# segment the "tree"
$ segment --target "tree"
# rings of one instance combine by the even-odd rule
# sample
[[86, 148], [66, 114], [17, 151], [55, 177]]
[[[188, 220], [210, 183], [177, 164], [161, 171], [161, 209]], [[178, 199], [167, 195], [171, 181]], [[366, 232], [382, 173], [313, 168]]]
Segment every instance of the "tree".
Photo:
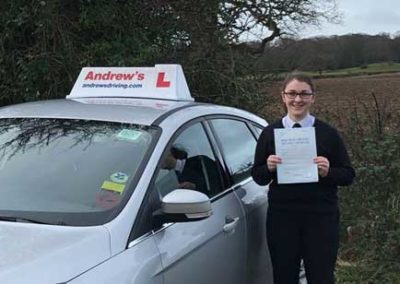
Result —
[[339, 16], [337, 9], [336, 0], [327, 0], [323, 1], [315, 0], [271, 0], [267, 1], [259, 0], [230, 0], [223, 1], [220, 16], [221, 28], [226, 28], [229, 38], [232, 40], [238, 41], [241, 35], [245, 33], [257, 33], [257, 31], [268, 29], [269, 33], [266, 37], [264, 32], [259, 48], [254, 52], [262, 53], [267, 43], [271, 42], [276, 38], [286, 35], [294, 35], [300, 29], [306, 25], [318, 25], [322, 19], [334, 22], [339, 20]]
[[201, 100], [233, 105], [254, 110], [263, 105], [264, 96], [257, 95], [258, 83], [266, 80], [255, 73], [254, 60], [245, 54], [249, 49], [245, 46], [242, 50], [241, 35], [252, 32], [261, 28], [268, 29], [269, 33], [251, 53], [262, 53], [267, 43], [281, 36], [295, 33], [302, 26], [308, 24], [318, 24], [321, 19], [334, 20], [336, 15], [336, 4], [335, 0], [322, 1], [318, 0], [274, 0], [270, 1], [250, 0], [200, 0], [196, 1], [178, 0], [164, 1], [165, 5], [171, 7], [180, 29], [184, 31], [179, 34], [185, 36], [180, 40], [186, 42], [187, 46], [181, 57], [187, 64], [186, 69], [189, 69], [189, 79], [193, 91]]

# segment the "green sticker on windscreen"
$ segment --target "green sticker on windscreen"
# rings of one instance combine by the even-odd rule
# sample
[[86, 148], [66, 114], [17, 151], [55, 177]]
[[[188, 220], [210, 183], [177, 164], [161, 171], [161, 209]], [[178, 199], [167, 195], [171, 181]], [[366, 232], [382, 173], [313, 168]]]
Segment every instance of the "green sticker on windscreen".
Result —
[[126, 140], [130, 140], [132, 141], [138, 139], [140, 137], [141, 133], [142, 132], [130, 129], [123, 129], [117, 134], [117, 138], [123, 139]]
[[110, 177], [111, 181], [117, 183], [126, 183], [128, 180], [129, 176], [126, 174], [122, 172], [115, 172], [117, 173], [113, 173]]

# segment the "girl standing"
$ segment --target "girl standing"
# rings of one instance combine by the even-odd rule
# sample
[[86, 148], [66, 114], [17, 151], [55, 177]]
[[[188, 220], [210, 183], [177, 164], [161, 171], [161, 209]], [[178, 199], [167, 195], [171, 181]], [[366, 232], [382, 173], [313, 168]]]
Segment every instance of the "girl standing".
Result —
[[[315, 101], [315, 89], [311, 78], [301, 73], [290, 73], [284, 81], [281, 96], [288, 114], [280, 120], [267, 126], [263, 131], [258, 140], [252, 172], [253, 179], [260, 185], [269, 184], [269, 206], [267, 216], [267, 238], [273, 269], [275, 284], [299, 284], [300, 262], [303, 258], [305, 267], [308, 284], [325, 284], [334, 283], [334, 270], [339, 243], [339, 215], [337, 195], [337, 187], [351, 184], [355, 176], [344, 144], [336, 129], [311, 115], [310, 110]], [[317, 152], [314, 162], [318, 168], [319, 181], [311, 183], [278, 184], [276, 171], [277, 164], [284, 163], [280, 157], [275, 154], [274, 129], [279, 128], [292, 128], [295, 127], [314, 127], [316, 140]]]

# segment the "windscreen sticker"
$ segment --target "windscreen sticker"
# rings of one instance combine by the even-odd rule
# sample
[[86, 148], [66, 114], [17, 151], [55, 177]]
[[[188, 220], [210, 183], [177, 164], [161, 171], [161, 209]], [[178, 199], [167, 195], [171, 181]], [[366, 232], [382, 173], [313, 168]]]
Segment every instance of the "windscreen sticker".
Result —
[[122, 184], [127, 182], [129, 177], [128, 175], [122, 172], [115, 172], [117, 173], [113, 173], [110, 177], [111, 181], [117, 183]]
[[101, 187], [103, 189], [119, 193], [120, 194], [122, 194], [125, 188], [125, 185], [123, 184], [113, 182], [109, 181], [104, 181]]
[[142, 133], [139, 131], [134, 130], [130, 129], [123, 129], [117, 134], [117, 138], [127, 140], [134, 141], [138, 139], [141, 135]]

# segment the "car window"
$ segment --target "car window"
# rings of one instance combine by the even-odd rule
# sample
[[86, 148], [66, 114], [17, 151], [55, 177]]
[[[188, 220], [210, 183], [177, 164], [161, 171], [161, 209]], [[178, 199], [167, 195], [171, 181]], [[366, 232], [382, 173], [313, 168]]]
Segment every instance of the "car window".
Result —
[[154, 129], [137, 125], [94, 121], [51, 119], [23, 118], [25, 119], [0, 119], [0, 177], [2, 184], [0, 191], [0, 216], [7, 216], [31, 218], [40, 215], [43, 222], [77, 225], [91, 225], [105, 222], [109, 215], [111, 209], [116, 208], [126, 194], [128, 185], [133, 179], [153, 138]]
[[160, 163], [160, 169], [156, 177], [155, 186], [161, 197], [175, 189], [180, 188], [190, 189], [199, 191], [211, 197], [221, 191], [223, 187], [221, 179], [220, 166], [213, 153], [210, 143], [202, 125], [198, 123], [187, 128], [182, 132], [177, 137], [166, 151], [163, 158]]
[[235, 183], [242, 181], [250, 176], [250, 172], [254, 159], [256, 141], [250, 130], [247, 126], [246, 123], [238, 120], [228, 119], [212, 119], [211, 123], [221, 144], [223, 154], [230, 172]]

